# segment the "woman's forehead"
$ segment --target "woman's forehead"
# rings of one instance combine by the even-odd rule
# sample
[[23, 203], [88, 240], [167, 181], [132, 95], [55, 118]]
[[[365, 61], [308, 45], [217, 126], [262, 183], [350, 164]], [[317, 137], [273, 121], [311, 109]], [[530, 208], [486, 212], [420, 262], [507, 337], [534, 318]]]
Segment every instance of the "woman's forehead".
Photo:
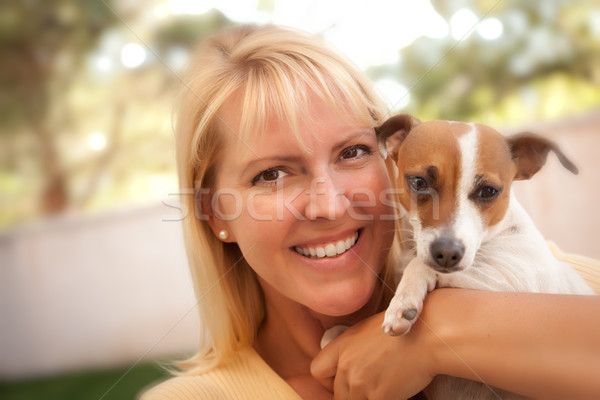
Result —
[[366, 104], [351, 104], [340, 102], [332, 104], [315, 93], [309, 93], [304, 103], [295, 103], [296, 108], [276, 106], [271, 103], [261, 105], [248, 101], [247, 94], [238, 92], [223, 104], [218, 114], [219, 124], [222, 132], [233, 136], [240, 140], [251, 141], [256, 139], [260, 141], [265, 139], [265, 135], [270, 136], [276, 134], [293, 135], [302, 146], [308, 137], [323, 135], [321, 126], [334, 124], [341, 126], [360, 128], [373, 128], [374, 120], [368, 115]]

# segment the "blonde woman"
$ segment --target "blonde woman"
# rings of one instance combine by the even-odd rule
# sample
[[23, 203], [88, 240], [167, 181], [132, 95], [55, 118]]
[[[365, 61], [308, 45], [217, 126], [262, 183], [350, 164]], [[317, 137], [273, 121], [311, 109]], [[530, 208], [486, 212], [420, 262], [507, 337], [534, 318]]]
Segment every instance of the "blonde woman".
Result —
[[[186, 77], [176, 129], [178, 171], [182, 190], [194, 189], [195, 195], [184, 197], [187, 212], [184, 227], [188, 256], [205, 333], [198, 354], [180, 365], [183, 372], [143, 394], [143, 399], [374, 399], [407, 398], [420, 392], [435, 375], [441, 373], [488, 381], [495, 386], [537, 397], [564, 392], [588, 395], [599, 390], [597, 383], [579, 384], [592, 375], [567, 361], [553, 367], [533, 368], [541, 355], [556, 360], [567, 354], [578, 358], [583, 348], [600, 347], [599, 335], [570, 337], [562, 352], [554, 349], [569, 333], [553, 331], [562, 323], [575, 324], [579, 330], [600, 331], [599, 323], [576, 319], [570, 312], [560, 312], [567, 305], [589, 313], [600, 311], [596, 298], [528, 297], [441, 289], [429, 297], [422, 320], [404, 337], [386, 337], [381, 330], [381, 314], [394, 291], [394, 269], [399, 251], [396, 209], [393, 200], [394, 166], [380, 156], [374, 130], [388, 115], [365, 76], [317, 37], [274, 26], [232, 28], [206, 40], [196, 51]], [[320, 352], [320, 338], [326, 329], [339, 324], [355, 326]], [[545, 335], [536, 352], [521, 353], [523, 342]], [[600, 372], [598, 357], [593, 358], [592, 371]], [[498, 338], [485, 336], [491, 328], [498, 331]], [[557, 322], [543, 321], [543, 316], [557, 318]], [[510, 362], [518, 362], [521, 368], [509, 367]], [[548, 380], [561, 375], [561, 382]]]

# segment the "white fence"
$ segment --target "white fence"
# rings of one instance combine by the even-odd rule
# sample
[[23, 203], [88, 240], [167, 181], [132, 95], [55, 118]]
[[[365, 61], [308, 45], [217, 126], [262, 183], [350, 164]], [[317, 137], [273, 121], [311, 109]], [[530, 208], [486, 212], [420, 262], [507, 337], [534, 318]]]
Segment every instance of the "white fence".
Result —
[[179, 222], [165, 221], [173, 218], [172, 209], [160, 205], [93, 216], [65, 216], [0, 234], [0, 310], [1, 316], [0, 349], [0, 378], [16, 378], [93, 367], [103, 367], [191, 352], [197, 344], [199, 328], [193, 293], [189, 278]]

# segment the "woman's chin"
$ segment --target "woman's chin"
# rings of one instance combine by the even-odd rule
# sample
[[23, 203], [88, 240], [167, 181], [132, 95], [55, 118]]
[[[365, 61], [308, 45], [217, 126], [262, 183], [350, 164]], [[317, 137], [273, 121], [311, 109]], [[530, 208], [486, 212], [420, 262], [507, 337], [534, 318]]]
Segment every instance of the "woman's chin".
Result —
[[319, 302], [312, 307], [313, 310], [325, 316], [334, 317], [345, 317], [356, 313], [363, 309], [367, 304], [372, 303], [371, 301], [373, 297], [373, 290], [368, 288], [369, 285], [363, 283], [358, 290], [346, 291], [345, 293], [325, 295], [319, 294]]

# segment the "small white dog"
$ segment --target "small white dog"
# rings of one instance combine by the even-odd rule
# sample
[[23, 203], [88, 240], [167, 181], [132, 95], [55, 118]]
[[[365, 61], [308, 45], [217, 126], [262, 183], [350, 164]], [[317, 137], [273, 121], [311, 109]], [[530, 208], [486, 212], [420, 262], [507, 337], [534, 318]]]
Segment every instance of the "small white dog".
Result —
[[[407, 213], [415, 249], [406, 249], [411, 260], [402, 270], [402, 276], [395, 295], [386, 311], [383, 328], [390, 335], [406, 334], [420, 314], [425, 296], [436, 287], [456, 287], [497, 291], [593, 294], [592, 290], [571, 267], [555, 259], [542, 236], [512, 193], [511, 186], [513, 180], [529, 179], [544, 165], [548, 152], [553, 151], [565, 168], [577, 174], [577, 170], [555, 144], [542, 137], [528, 133], [507, 137], [484, 125], [445, 121], [421, 122], [409, 115], [403, 114], [392, 117], [376, 129], [382, 153], [391, 154], [399, 168], [400, 201]], [[493, 392], [482, 384], [450, 377], [437, 377], [425, 392], [429, 399], [498, 399], [499, 389]], [[520, 398], [503, 391], [502, 398]]]

